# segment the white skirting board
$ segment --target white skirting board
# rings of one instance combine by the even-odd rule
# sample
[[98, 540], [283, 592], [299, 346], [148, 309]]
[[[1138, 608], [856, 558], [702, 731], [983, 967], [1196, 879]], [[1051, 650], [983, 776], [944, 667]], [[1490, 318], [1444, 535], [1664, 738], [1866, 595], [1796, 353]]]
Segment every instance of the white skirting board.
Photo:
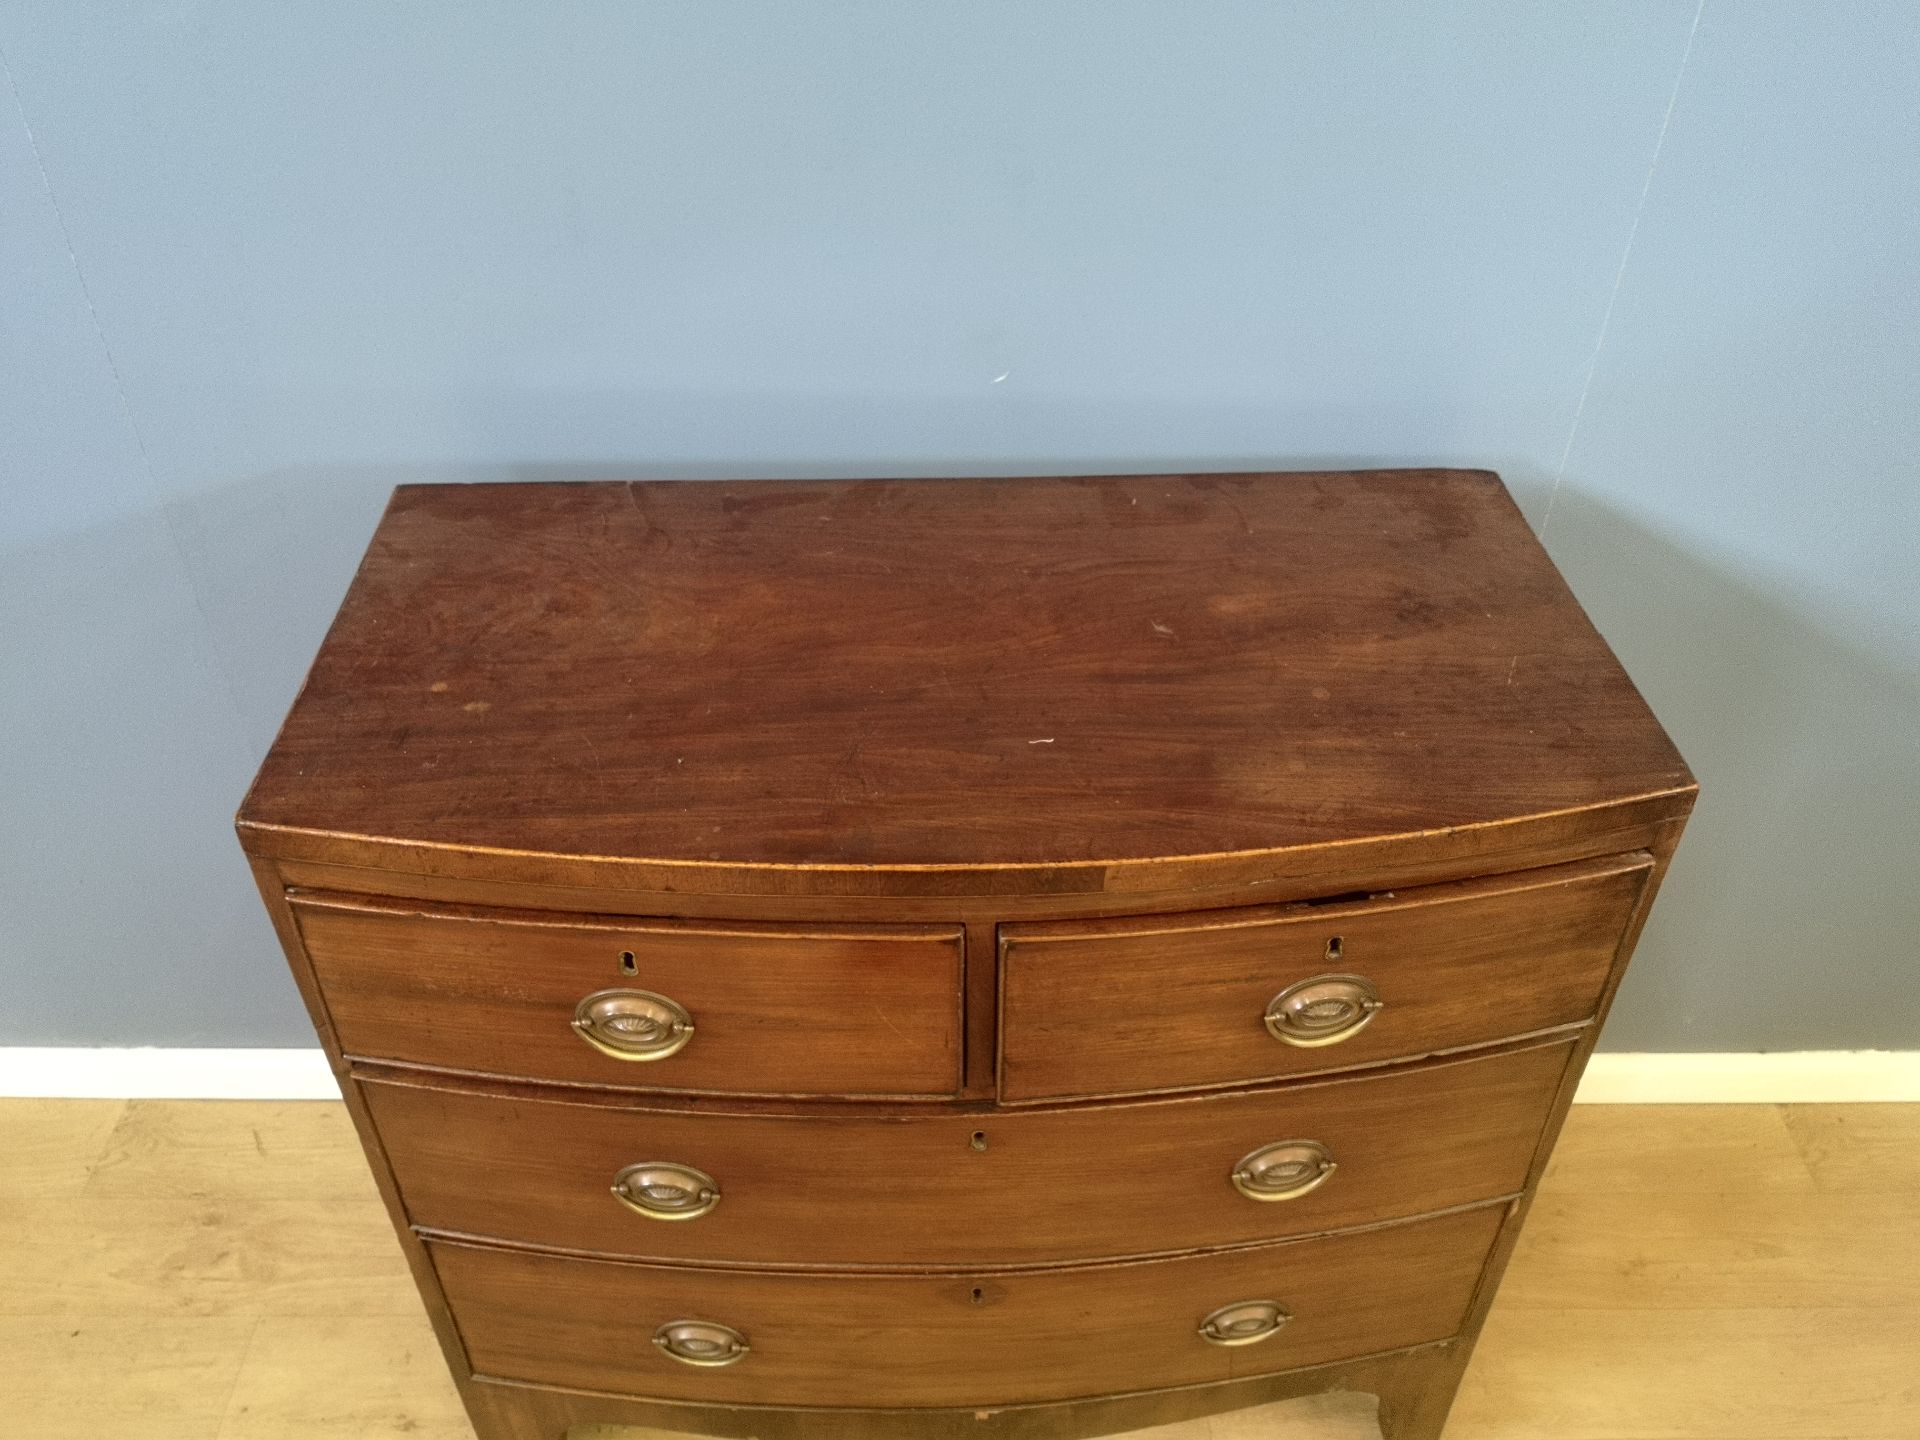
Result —
[[[1599, 1053], [1593, 1056], [1576, 1097], [1583, 1103], [1815, 1103], [1920, 1102], [1920, 1051], [1826, 1051], [1785, 1053]], [[0, 1047], [0, 1097], [338, 1100], [338, 1088], [319, 1049], [253, 1049]]]
[[323, 1053], [319, 1048], [140, 1048], [0, 1047], [0, 1097], [277, 1100], [340, 1100], [340, 1092]]
[[1581, 1103], [1813, 1103], [1920, 1102], [1920, 1051], [1820, 1051], [1763, 1053], [1594, 1053], [1575, 1097]]

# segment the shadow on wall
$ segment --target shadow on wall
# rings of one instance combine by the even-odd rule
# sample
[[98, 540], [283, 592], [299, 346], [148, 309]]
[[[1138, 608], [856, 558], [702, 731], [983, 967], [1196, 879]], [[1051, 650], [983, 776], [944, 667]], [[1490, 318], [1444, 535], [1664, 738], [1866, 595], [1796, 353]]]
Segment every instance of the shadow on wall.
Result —
[[[1920, 993], [1907, 981], [1920, 924], [1920, 888], [1912, 884], [1911, 846], [1920, 794], [1920, 681], [1813, 622], [1780, 599], [1570, 486], [1555, 501], [1549, 548], [1687, 757], [1703, 785], [1703, 798], [1608, 1030], [1608, 1049], [1737, 1050], [1914, 1045], [1920, 1034]], [[205, 596], [227, 674], [239, 677], [252, 763], [265, 749], [392, 485], [423, 480], [534, 481], [675, 475], [688, 479], [848, 473], [845, 461], [800, 458], [780, 463], [506, 465], [439, 474], [410, 468], [277, 472], [200, 511], [221, 517], [200, 531], [205, 574], [234, 593]], [[1089, 457], [1070, 467], [1049, 456], [969, 465], [911, 459], [860, 464], [868, 474], [1089, 472], [1197, 468], [1183, 457], [1147, 461], [1138, 456]], [[1214, 457], [1198, 468], [1344, 468], [1394, 462], [1390, 457]], [[1507, 477], [1525, 507], [1537, 513], [1539, 477], [1524, 469]], [[240, 604], [270, 587], [278, 593], [272, 604]]]
[[[0, 842], [0, 968], [16, 966], [0, 1043], [305, 1045], [311, 1038], [231, 836], [230, 817], [332, 616], [392, 486], [409, 482], [845, 473], [856, 465], [802, 456], [784, 463], [618, 462], [477, 467], [297, 467], [194, 493], [112, 524], [10, 552], [0, 572], [8, 671], [26, 678], [0, 708], [14, 741], [0, 767], [16, 823]], [[1555, 503], [1549, 548], [1700, 776], [1705, 794], [1614, 1014], [1609, 1049], [1911, 1048], [1920, 1036], [1920, 996], [1910, 979], [1920, 908], [1911, 859], [1920, 792], [1920, 683], [1748, 583], [1571, 488]], [[860, 471], [883, 474], [1343, 467], [1408, 462], [1396, 456], [1092, 458], [1018, 457], [965, 462], [858, 461]], [[1533, 514], [1544, 496], [1542, 477], [1523, 468], [1507, 478]]]
[[[300, 465], [188, 490], [167, 500], [0, 548], [0, 671], [15, 682], [0, 688], [0, 787], [11, 823], [0, 836], [0, 1044], [307, 1046], [312, 1035], [255, 895], [230, 820], [336, 610], [391, 490], [397, 483], [470, 483], [624, 478], [983, 474], [1260, 469], [1270, 457], [1215, 454], [1195, 456], [982, 454], [974, 450], [880, 458], [821, 455], [797, 441], [775, 461], [745, 447], [736, 461], [684, 456], [492, 465]], [[1302, 457], [1283, 468], [1337, 468], [1410, 462], [1403, 455]], [[857, 407], [823, 401], [813, 421], [856, 418]], [[1195, 415], [1166, 415], [1168, 435], [1204, 427]], [[761, 410], [734, 406], [736, 424], [768, 424]]]
[[1547, 548], [1687, 758], [1703, 794], [1609, 1024], [1605, 1048], [1616, 1050], [1784, 1050], [1913, 1047], [1920, 1042], [1920, 990], [1912, 980], [1920, 911], [1913, 856], [1920, 792], [1920, 680], [1814, 623], [1770, 593], [1687, 551], [1585, 494], [1563, 487], [1554, 508]]

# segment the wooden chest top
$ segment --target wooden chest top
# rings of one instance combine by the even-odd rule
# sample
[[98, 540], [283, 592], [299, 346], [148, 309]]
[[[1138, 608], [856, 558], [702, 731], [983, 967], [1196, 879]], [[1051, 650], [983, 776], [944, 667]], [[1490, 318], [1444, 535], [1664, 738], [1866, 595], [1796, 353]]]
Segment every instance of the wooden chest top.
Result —
[[251, 850], [280, 857], [439, 871], [541, 858], [548, 879], [569, 867], [662, 866], [710, 889], [753, 871], [786, 871], [785, 887], [845, 869], [916, 883], [990, 869], [1003, 889], [1150, 886], [1149, 876], [1236, 879], [1360, 845], [1404, 861], [1443, 841], [1496, 851], [1685, 811], [1694, 786], [1684, 764], [1492, 473], [1426, 470], [1032, 479], [587, 483], [401, 487], [239, 818]]

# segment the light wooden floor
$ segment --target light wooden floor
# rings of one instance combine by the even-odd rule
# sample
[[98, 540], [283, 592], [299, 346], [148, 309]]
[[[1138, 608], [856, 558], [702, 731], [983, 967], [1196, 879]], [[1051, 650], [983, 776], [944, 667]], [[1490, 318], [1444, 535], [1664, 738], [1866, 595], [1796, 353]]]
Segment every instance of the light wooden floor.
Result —
[[[327, 1104], [0, 1101], [0, 1434], [41, 1440], [471, 1440], [341, 1107]], [[1458, 1404], [1447, 1440], [1913, 1440], [1920, 1435], [1920, 1107], [1652, 1107], [1577, 1107]], [[1371, 1401], [1339, 1396], [1141, 1433], [1157, 1440], [1372, 1440]]]

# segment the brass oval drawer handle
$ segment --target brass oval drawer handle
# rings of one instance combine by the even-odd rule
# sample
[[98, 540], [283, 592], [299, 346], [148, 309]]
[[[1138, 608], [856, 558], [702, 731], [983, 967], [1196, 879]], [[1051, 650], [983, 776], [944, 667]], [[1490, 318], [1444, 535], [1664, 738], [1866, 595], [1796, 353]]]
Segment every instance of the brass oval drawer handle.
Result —
[[1257, 1201], [1284, 1201], [1304, 1196], [1322, 1185], [1334, 1172], [1337, 1166], [1326, 1146], [1313, 1140], [1288, 1140], [1262, 1147], [1243, 1157], [1231, 1173], [1231, 1182], [1239, 1193]]
[[693, 1167], [669, 1162], [643, 1162], [624, 1167], [613, 1179], [612, 1194], [626, 1207], [647, 1218], [666, 1221], [690, 1220], [709, 1213], [719, 1202], [721, 1194], [713, 1177]]
[[1362, 976], [1348, 974], [1324, 974], [1295, 983], [1278, 993], [1268, 1005], [1263, 1022], [1274, 1037], [1292, 1046], [1311, 1047], [1330, 1045], [1346, 1040], [1363, 1029], [1384, 1006], [1373, 983]]
[[571, 1024], [583, 1041], [615, 1059], [634, 1061], [658, 1061], [678, 1053], [691, 1039], [695, 1030], [691, 1016], [680, 1004], [658, 993], [631, 989], [609, 989], [590, 994], [579, 1002]]
[[744, 1336], [737, 1330], [720, 1323], [677, 1319], [661, 1325], [653, 1336], [653, 1343], [672, 1359], [697, 1367], [716, 1368], [734, 1364], [748, 1354], [750, 1348]]
[[1280, 1304], [1269, 1299], [1234, 1303], [1214, 1310], [1202, 1320], [1198, 1332], [1201, 1338], [1212, 1344], [1229, 1347], [1254, 1344], [1267, 1339], [1277, 1333], [1292, 1317]]

